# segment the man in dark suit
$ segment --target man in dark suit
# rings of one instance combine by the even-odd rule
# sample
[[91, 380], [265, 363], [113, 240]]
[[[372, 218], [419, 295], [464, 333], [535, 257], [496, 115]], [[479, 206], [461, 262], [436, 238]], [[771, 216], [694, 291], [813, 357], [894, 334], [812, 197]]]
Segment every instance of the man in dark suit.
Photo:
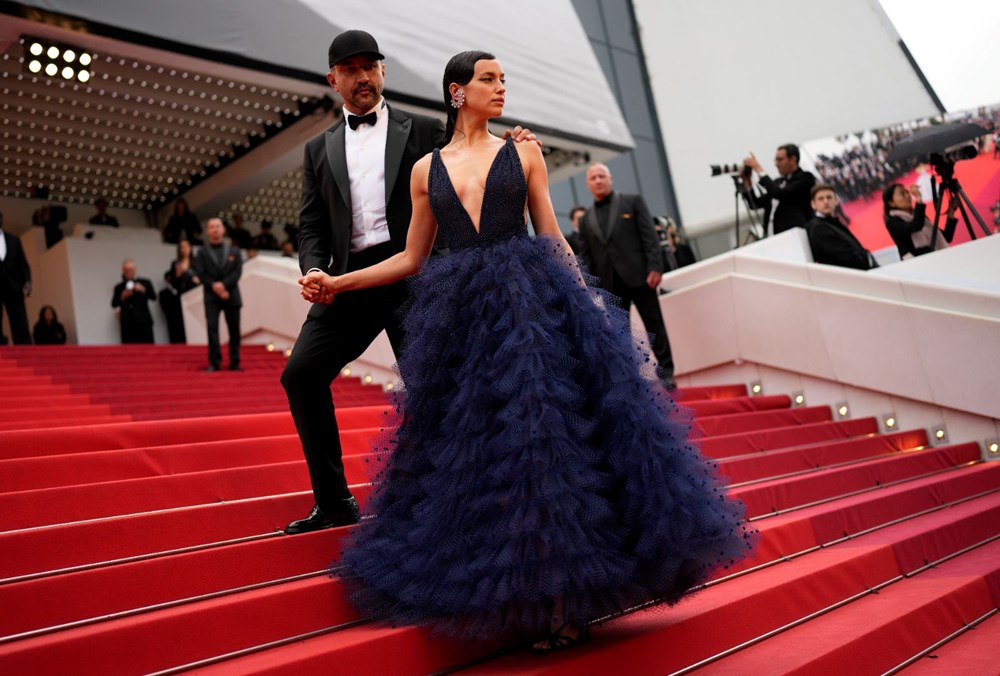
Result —
[[[800, 154], [799, 148], [793, 144], [787, 144], [777, 148], [775, 156], [775, 164], [780, 175], [778, 179], [773, 179], [766, 174], [756, 157], [752, 154], [744, 160], [744, 164], [758, 174], [758, 184], [759, 192], [749, 191], [750, 203], [752, 207], [765, 210], [763, 221], [766, 225], [766, 232], [768, 236], [789, 230], [794, 227], [804, 227], [813, 215], [810, 192], [816, 181], [815, 175], [799, 168]], [[750, 175], [745, 175], [746, 186], [750, 188]]]
[[581, 222], [588, 209], [579, 205], [573, 207], [570, 212], [570, 219], [573, 230], [564, 236], [575, 254], [579, 255], [580, 251], [580, 236]]
[[877, 266], [872, 255], [857, 239], [844, 223], [835, 215], [837, 200], [833, 187], [827, 184], [818, 184], [813, 187], [811, 204], [814, 211], [814, 217], [807, 223], [806, 227], [814, 261], [818, 263], [867, 270]]
[[[306, 143], [299, 234], [299, 262], [303, 274], [316, 269], [333, 275], [367, 267], [403, 250], [412, 209], [409, 180], [414, 163], [434, 148], [443, 145], [445, 129], [442, 121], [389, 107], [383, 99], [385, 66], [375, 38], [363, 31], [351, 30], [338, 35], [330, 45], [328, 83], [343, 97], [345, 117], [326, 132]], [[338, 430], [330, 386], [343, 367], [360, 355], [384, 329], [395, 352], [399, 355], [403, 337], [397, 312], [407, 297], [405, 281], [391, 285], [341, 294], [330, 304], [314, 303], [301, 330], [282, 378], [310, 472], [315, 505], [308, 517], [289, 523], [285, 533], [294, 534], [358, 522], [359, 510], [346, 481]]]
[[112, 227], [119, 227], [119, 223], [116, 217], [107, 214], [107, 200], [103, 197], [99, 197], [95, 203], [95, 208], [97, 209], [97, 213], [89, 219], [89, 224], [94, 225], [104, 225]]
[[123, 344], [136, 343], [154, 343], [152, 316], [149, 309], [149, 301], [156, 299], [156, 293], [150, 280], [138, 277], [136, 264], [133, 260], [127, 259], [123, 262], [122, 273], [122, 280], [114, 289], [111, 307], [119, 309], [119, 316], [121, 331], [121, 340]]
[[[31, 339], [25, 305], [25, 298], [31, 294], [31, 271], [19, 238], [5, 232], [3, 226], [3, 214], [0, 212], [0, 327], [2, 327], [3, 310], [6, 308], [13, 344], [31, 344]], [[7, 337], [0, 335], [0, 344], [6, 344]]]
[[656, 290], [663, 274], [663, 262], [659, 242], [649, 209], [640, 195], [623, 194], [613, 190], [613, 178], [607, 165], [594, 164], [589, 167], [586, 176], [587, 184], [596, 202], [586, 213], [581, 222], [580, 239], [580, 255], [590, 272], [598, 276], [603, 287], [618, 297], [626, 311], [634, 303], [648, 332], [653, 336], [652, 349], [662, 370], [661, 378], [668, 387], [674, 387], [673, 376], [674, 366], [669, 342]]
[[207, 243], [200, 249], [195, 259], [194, 266], [202, 282], [208, 339], [209, 371], [218, 371], [221, 367], [221, 348], [219, 336], [219, 313], [224, 313], [229, 335], [230, 370], [240, 371], [240, 317], [242, 302], [238, 283], [242, 272], [242, 254], [238, 248], [224, 244], [225, 227], [220, 218], [210, 218], [206, 224]]

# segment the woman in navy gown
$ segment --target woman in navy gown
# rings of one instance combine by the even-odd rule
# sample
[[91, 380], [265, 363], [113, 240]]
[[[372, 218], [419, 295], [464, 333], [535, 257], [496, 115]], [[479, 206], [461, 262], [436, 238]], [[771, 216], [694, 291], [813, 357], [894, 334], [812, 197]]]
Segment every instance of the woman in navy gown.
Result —
[[[376, 450], [389, 453], [365, 512], [373, 516], [356, 527], [336, 569], [353, 602], [369, 617], [395, 624], [419, 624], [447, 634], [473, 638], [515, 634], [548, 635], [536, 648], [556, 651], [584, 640], [588, 623], [649, 601], [674, 602], [721, 566], [729, 566], [749, 552], [753, 534], [744, 524], [742, 504], [727, 499], [712, 464], [690, 443], [691, 421], [656, 380], [655, 365], [631, 334], [629, 318], [605, 292], [587, 285], [560, 230], [551, 204], [544, 158], [537, 144], [505, 142], [489, 133], [487, 121], [502, 114], [506, 89], [500, 63], [484, 52], [463, 52], [450, 60], [443, 79], [450, 143], [416, 163], [411, 178], [413, 213], [405, 251], [375, 266], [333, 278], [316, 271], [299, 280], [307, 299], [329, 303], [336, 293], [388, 283], [413, 274], [413, 298], [405, 318], [406, 346], [398, 367], [403, 379], [398, 425]], [[452, 254], [428, 258], [439, 228]], [[537, 236], [527, 234], [526, 209]]]

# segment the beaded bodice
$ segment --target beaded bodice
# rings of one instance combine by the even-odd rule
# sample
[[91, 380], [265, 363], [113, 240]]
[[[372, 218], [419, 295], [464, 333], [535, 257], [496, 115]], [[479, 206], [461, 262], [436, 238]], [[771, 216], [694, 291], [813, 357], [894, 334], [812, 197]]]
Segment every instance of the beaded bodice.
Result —
[[428, 179], [429, 201], [441, 234], [449, 248], [454, 250], [491, 244], [519, 236], [528, 236], [524, 213], [527, 191], [527, 184], [518, 154], [513, 141], [509, 138], [498, 152], [487, 174], [484, 191], [478, 233], [469, 214], [459, 199], [438, 149], [434, 149]]

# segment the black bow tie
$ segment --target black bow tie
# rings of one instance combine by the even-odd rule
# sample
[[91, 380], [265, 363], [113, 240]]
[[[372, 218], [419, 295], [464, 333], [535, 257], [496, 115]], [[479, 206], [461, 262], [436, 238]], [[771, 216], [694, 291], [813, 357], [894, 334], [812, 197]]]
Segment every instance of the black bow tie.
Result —
[[371, 112], [367, 114], [359, 116], [351, 115], [347, 115], [347, 122], [352, 130], [356, 130], [361, 124], [368, 124], [375, 126], [377, 119], [377, 112]]

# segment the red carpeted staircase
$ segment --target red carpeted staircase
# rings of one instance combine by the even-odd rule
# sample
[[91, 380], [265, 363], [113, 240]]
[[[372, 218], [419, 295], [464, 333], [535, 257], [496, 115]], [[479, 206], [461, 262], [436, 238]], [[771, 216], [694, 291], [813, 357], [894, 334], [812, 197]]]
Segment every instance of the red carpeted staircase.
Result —
[[[880, 434], [875, 419], [835, 420], [827, 406], [793, 408], [788, 396], [747, 396], [744, 386], [691, 387], [682, 394], [703, 433], [701, 448], [718, 462], [762, 534], [758, 554], [675, 607], [640, 609], [595, 628], [590, 644], [559, 655], [537, 657], [518, 646], [463, 644], [412, 628], [375, 627], [356, 615], [326, 571], [346, 528], [288, 537], [279, 529], [311, 508], [308, 477], [279, 382], [284, 355], [247, 347], [243, 373], [203, 373], [204, 349], [182, 346], [112, 347], [5, 348], [0, 351], [0, 667], [0, 674], [270, 673], [275, 674], [421, 674], [439, 672], [481, 674], [662, 674], [691, 671], [708, 674], [883, 673], [914, 660], [904, 673], [987, 674], [1000, 672], [993, 654], [1000, 626], [1000, 463], [983, 463], [977, 444], [930, 445], [923, 429]], [[348, 476], [359, 499], [366, 498], [370, 442], [388, 411], [381, 389], [343, 377], [332, 388], [344, 437]]]

